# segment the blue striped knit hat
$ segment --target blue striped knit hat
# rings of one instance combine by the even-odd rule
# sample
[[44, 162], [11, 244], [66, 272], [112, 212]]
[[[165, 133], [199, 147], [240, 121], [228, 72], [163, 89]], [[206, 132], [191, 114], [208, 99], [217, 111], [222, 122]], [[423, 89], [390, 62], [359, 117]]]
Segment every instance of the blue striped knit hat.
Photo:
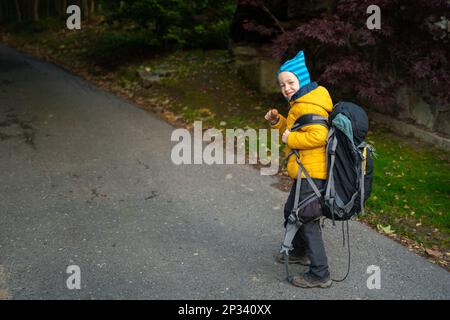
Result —
[[285, 62], [280, 68], [278, 72], [277, 76], [282, 72], [287, 71], [293, 73], [298, 79], [300, 83], [300, 87], [302, 87], [310, 83], [310, 77], [305, 61], [304, 51], [299, 51], [297, 55], [292, 59]]

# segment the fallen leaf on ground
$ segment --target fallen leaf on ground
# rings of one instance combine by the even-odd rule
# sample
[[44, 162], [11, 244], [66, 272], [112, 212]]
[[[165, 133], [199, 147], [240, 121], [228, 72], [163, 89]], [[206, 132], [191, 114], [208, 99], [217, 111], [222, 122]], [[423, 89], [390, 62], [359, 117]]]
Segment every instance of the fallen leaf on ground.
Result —
[[441, 257], [442, 255], [442, 253], [438, 251], [430, 249], [425, 249], [425, 252], [429, 255], [435, 257]]
[[395, 231], [391, 229], [391, 226], [390, 225], [386, 226], [387, 227], [380, 225], [382, 224], [377, 224], [377, 229], [387, 234], [393, 234]]

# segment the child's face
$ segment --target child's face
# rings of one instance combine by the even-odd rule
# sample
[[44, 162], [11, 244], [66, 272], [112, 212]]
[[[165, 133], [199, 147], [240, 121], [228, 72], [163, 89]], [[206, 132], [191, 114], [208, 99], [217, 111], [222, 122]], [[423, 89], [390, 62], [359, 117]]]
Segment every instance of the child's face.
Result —
[[284, 97], [288, 99], [288, 100], [300, 89], [300, 85], [299, 81], [293, 73], [285, 71], [279, 74], [278, 79], [281, 91]]

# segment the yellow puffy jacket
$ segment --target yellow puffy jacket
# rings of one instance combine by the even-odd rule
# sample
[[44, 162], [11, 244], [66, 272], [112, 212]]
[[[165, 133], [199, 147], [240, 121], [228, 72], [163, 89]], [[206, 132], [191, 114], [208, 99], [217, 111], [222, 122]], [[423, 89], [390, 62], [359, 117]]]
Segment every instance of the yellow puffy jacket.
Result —
[[[328, 129], [322, 125], [313, 124], [302, 127], [299, 131], [290, 132], [285, 149], [286, 157], [293, 148], [299, 150], [300, 160], [312, 178], [323, 179], [327, 179], [326, 164], [326, 140], [328, 133]], [[306, 114], [316, 114], [327, 117], [333, 108], [332, 100], [326, 88], [319, 86], [318, 87], [293, 101], [290, 101], [290, 107], [287, 118], [281, 115], [278, 121], [272, 128], [280, 130], [280, 138], [286, 129], [290, 129], [298, 118]], [[297, 179], [298, 169], [298, 165], [296, 161], [296, 157], [293, 153], [288, 160], [287, 169], [289, 176], [293, 179]], [[301, 177], [305, 178], [303, 172]]]

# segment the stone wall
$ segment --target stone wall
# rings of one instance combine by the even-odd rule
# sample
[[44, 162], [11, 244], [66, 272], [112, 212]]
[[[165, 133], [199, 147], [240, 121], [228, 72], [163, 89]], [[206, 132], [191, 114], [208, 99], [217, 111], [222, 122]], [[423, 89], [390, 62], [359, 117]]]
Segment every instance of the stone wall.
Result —
[[268, 47], [265, 48], [257, 45], [244, 44], [246, 45], [230, 44], [230, 50], [234, 59], [234, 66], [237, 72], [245, 81], [251, 87], [264, 94], [270, 94], [279, 93], [279, 88], [276, 81], [276, 75], [280, 65], [272, 56], [271, 58]]
[[400, 120], [413, 123], [419, 126], [438, 133], [445, 136], [450, 137], [450, 105], [434, 105], [427, 103], [423, 97], [426, 91], [421, 88], [412, 88], [404, 86], [397, 91], [396, 97], [399, 108], [396, 113], [390, 112], [393, 116]]

